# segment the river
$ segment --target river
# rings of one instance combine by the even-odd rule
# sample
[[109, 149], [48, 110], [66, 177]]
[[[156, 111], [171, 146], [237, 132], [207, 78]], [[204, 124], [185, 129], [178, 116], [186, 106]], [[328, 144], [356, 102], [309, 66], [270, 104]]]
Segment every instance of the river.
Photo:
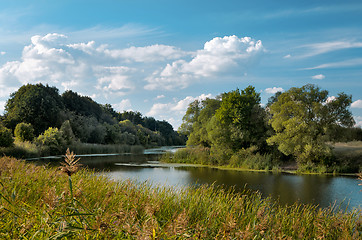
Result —
[[222, 170], [208, 167], [192, 166], [187, 166], [180, 164], [167, 164], [158, 162], [159, 155], [160, 151], [146, 151], [146, 154], [134, 155], [130, 154], [120, 155], [83, 155], [80, 162], [84, 165], [114, 180], [121, 180], [130, 179], [140, 182], [147, 182], [151, 184], [179, 188], [190, 186], [198, 186], [202, 184], [212, 184], [228, 188], [233, 187], [237, 192], [245, 188], [258, 191], [265, 197], [270, 196], [279, 201], [280, 204], [286, 204], [290, 205], [296, 202], [305, 204], [312, 203], [324, 208], [329, 206], [335, 204], [344, 210], [349, 210], [362, 207], [362, 187], [358, 185], [360, 182], [356, 177], [321, 175], [298, 175], [282, 173], [277, 174], [261, 172], [254, 172], [231, 170]]

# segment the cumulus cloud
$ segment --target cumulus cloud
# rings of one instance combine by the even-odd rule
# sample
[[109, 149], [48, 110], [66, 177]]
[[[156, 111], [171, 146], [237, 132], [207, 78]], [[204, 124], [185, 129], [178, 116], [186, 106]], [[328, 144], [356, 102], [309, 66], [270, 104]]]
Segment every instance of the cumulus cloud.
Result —
[[5, 89], [12, 87], [18, 87], [23, 84], [44, 82], [65, 90], [70, 89], [77, 91], [82, 91], [85, 89], [97, 89], [97, 95], [103, 94], [108, 97], [111, 93], [115, 96], [123, 95], [128, 93], [135, 89], [136, 83], [143, 84], [142, 80], [154, 70], [145, 73], [144, 69], [150, 65], [137, 65], [137, 68], [133, 67], [138, 63], [143, 62], [161, 64], [165, 61], [179, 58], [188, 54], [173, 46], [161, 45], [154, 45], [142, 47], [131, 47], [123, 49], [109, 49], [107, 45], [102, 44], [98, 44], [94, 41], [75, 43], [70, 42], [66, 35], [55, 33], [51, 33], [43, 36], [38, 35], [31, 37], [31, 43], [23, 48], [21, 60], [17, 61], [8, 62], [0, 66], [0, 85]]
[[210, 98], [214, 97], [210, 94], [200, 94], [202, 95], [196, 97], [188, 96], [183, 99], [178, 101], [176, 99], [174, 102], [168, 103], [157, 103], [153, 104], [153, 105], [148, 113], [145, 114], [148, 116], [152, 116], [158, 119], [162, 119], [170, 121], [174, 127], [179, 127], [177, 126], [181, 125], [181, 120], [177, 121], [174, 119], [182, 119], [182, 117], [185, 113], [190, 103], [196, 100], [197, 100], [201, 101], [207, 99], [205, 98]]
[[205, 78], [211, 78], [219, 76], [222, 74], [230, 74], [242, 71], [244, 71], [257, 60], [257, 56], [264, 51], [264, 49], [261, 41], [255, 41], [249, 37], [239, 38], [233, 34], [233, 36], [217, 37], [205, 43], [203, 49], [196, 51], [193, 58], [189, 61], [181, 59], [168, 64], [163, 69], [156, 71], [145, 80], [149, 83], [145, 87], [145, 89], [152, 90], [160, 88], [168, 90], [181, 88], [185, 88], [194, 80]]
[[124, 99], [120, 102], [115, 104], [112, 104], [112, 107], [117, 111], [121, 112], [130, 110], [130, 109], [132, 106], [131, 101], [128, 99]]
[[280, 87], [274, 87], [272, 88], [266, 88], [264, 91], [269, 94], [274, 94], [278, 92], [284, 92], [284, 89]]
[[358, 116], [354, 117], [356, 123], [355, 126], [362, 127], [362, 116]]
[[337, 98], [335, 96], [331, 96], [326, 99], [326, 103], [328, 103], [333, 101]]
[[352, 109], [353, 108], [362, 108], [362, 100], [360, 99], [355, 101], [351, 104]]
[[325, 78], [325, 75], [321, 74], [316, 75], [312, 76], [312, 80], [313, 79], [321, 80]]

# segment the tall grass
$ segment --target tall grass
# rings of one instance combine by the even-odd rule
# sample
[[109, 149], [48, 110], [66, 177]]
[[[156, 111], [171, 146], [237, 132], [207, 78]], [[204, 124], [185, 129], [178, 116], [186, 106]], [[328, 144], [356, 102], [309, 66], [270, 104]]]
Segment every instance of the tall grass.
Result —
[[332, 208], [320, 209], [315, 206], [295, 204], [291, 206], [280, 206], [270, 199], [262, 199], [259, 193], [249, 192], [237, 193], [210, 186], [177, 190], [164, 187], [151, 187], [149, 183], [138, 184], [128, 180], [117, 182], [94, 174], [87, 170], [81, 170], [71, 175], [71, 185], [69, 181], [69, 177], [57, 168], [48, 168], [25, 163], [9, 157], [2, 157], [0, 161], [0, 239], [58, 239], [66, 237], [68, 239], [362, 239], [362, 214], [360, 209], [349, 212], [336, 211]]

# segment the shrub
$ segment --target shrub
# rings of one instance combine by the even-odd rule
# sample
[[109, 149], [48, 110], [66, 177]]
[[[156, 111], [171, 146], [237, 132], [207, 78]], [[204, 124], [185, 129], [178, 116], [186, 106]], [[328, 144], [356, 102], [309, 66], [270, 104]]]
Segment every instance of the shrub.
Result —
[[11, 130], [5, 127], [0, 125], [0, 147], [8, 147], [12, 146], [14, 142], [14, 138], [13, 138]]
[[64, 147], [63, 145], [64, 141], [62, 137], [61, 132], [57, 129], [59, 128], [54, 128], [50, 127], [41, 135], [37, 138], [37, 142], [40, 146], [43, 153], [48, 154], [57, 154], [61, 153]]
[[23, 142], [28, 141], [32, 141], [34, 137], [34, 129], [31, 124], [25, 123], [24, 122], [17, 124], [17, 125], [14, 132], [15, 138], [15, 139]]

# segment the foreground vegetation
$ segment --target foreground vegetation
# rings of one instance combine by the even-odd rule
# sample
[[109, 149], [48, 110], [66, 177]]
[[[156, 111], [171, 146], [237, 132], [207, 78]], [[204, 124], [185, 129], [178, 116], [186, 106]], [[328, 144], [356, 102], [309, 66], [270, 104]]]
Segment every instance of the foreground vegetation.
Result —
[[262, 239], [360, 239], [362, 235], [362, 216], [360, 210], [345, 212], [332, 208], [320, 209], [315, 206], [295, 204], [291, 206], [280, 206], [270, 199], [262, 199], [260, 194], [251, 192], [238, 193], [216, 189], [212, 186], [179, 190], [162, 187], [152, 187], [146, 183], [139, 185], [130, 181], [115, 182], [86, 170], [76, 172], [78, 164], [74, 155], [67, 153], [67, 161], [62, 168], [45, 168], [7, 157], [0, 158], [0, 239], [58, 239], [66, 237], [73, 239]]

